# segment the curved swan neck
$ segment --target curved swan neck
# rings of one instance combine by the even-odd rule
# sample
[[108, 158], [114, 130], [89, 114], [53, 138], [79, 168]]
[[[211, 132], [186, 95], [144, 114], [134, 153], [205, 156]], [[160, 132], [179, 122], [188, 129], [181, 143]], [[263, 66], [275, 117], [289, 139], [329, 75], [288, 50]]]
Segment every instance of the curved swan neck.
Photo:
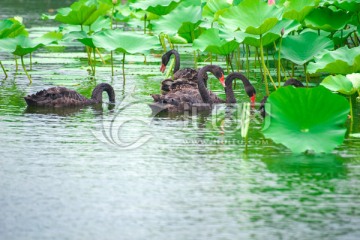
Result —
[[210, 95], [206, 87], [204, 77], [207, 72], [210, 72], [219, 79], [222, 77], [223, 77], [223, 70], [219, 67], [215, 65], [207, 65], [199, 70], [198, 75], [198, 86], [199, 92], [201, 96], [204, 103], [208, 103], [211, 104], [213, 103], [211, 99]]
[[[232, 85], [233, 80], [236, 79], [236, 78], [241, 80], [243, 84], [245, 90], [247, 94], [250, 98], [254, 98], [254, 97], [256, 93], [255, 89], [250, 82], [243, 74], [238, 72], [235, 72], [228, 75], [225, 81], [226, 89], [225, 87], [226, 98], [226, 102], [229, 103], [236, 103], [236, 98], [235, 98], [233, 90]], [[252, 100], [253, 101], [256, 99]]]
[[168, 63], [172, 54], [173, 55], [175, 56], [175, 64], [174, 68], [173, 73], [176, 73], [180, 68], [180, 56], [178, 52], [174, 49], [171, 50], [169, 50], [166, 54], [165, 52], [166, 58], [167, 58], [165, 62], [162, 63], [166, 66]]
[[114, 90], [111, 85], [110, 85], [106, 83], [100, 83], [102, 84], [98, 84], [94, 89], [92, 93], [91, 100], [97, 103], [101, 103], [102, 101], [102, 95], [103, 91], [106, 91], [108, 95], [110, 103], [111, 102], [115, 102], [115, 95]]

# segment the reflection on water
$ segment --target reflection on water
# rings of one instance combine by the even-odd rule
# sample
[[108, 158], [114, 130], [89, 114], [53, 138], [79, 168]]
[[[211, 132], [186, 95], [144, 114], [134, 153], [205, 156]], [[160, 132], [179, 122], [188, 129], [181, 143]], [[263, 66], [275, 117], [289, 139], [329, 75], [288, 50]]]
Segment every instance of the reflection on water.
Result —
[[276, 157], [268, 158], [263, 158], [262, 160], [267, 166], [270, 172], [283, 174], [286, 173], [291, 173], [301, 175], [305, 177], [312, 178], [326, 179], [337, 178], [341, 178], [346, 177], [347, 169], [346, 171], [346, 166], [344, 163], [345, 160], [339, 156], [333, 154], [317, 155], [307, 155], [305, 154], [297, 155], [288, 155]]

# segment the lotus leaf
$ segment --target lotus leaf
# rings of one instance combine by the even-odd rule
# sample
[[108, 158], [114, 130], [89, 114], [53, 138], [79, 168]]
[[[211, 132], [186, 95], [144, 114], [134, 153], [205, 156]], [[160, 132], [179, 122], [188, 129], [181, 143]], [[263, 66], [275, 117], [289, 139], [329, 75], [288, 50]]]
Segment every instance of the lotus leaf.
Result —
[[206, 51], [218, 54], [226, 55], [229, 54], [235, 50], [239, 45], [239, 43], [234, 40], [230, 41], [226, 41], [225, 39], [221, 39], [219, 35], [219, 30], [217, 29], [212, 28], [207, 30], [200, 35], [200, 37], [195, 40], [193, 44], [193, 48], [202, 51]]
[[342, 75], [336, 75], [334, 76], [330, 75], [323, 79], [323, 80], [321, 83], [321, 85], [327, 88], [332, 91], [339, 92], [346, 95], [350, 95], [354, 93], [353, 89], [354, 89], [352, 82], [346, 77]]
[[304, 0], [300, 1], [287, 1], [286, 4], [285, 12], [283, 16], [285, 18], [297, 20], [299, 22], [303, 22], [303, 21], [308, 14], [318, 5], [319, 1], [317, 0], [316, 1], [312, 0]]
[[182, 0], [142, 0], [131, 5], [133, 8], [140, 9], [153, 13], [157, 15], [165, 15], [169, 13], [175, 8], [179, 5], [177, 4]]
[[203, 17], [211, 19], [212, 22], [218, 20], [220, 14], [232, 5], [222, 0], [209, 0], [208, 2], [207, 0], [205, 7], [204, 5], [203, 11], [202, 13]]
[[[262, 37], [263, 46], [266, 46], [273, 43], [275, 41], [281, 36], [281, 32], [283, 28], [284, 30], [284, 36], [288, 35], [291, 32], [298, 29], [301, 26], [296, 20], [283, 19], [277, 23], [269, 32], [265, 33]], [[238, 42], [247, 44], [252, 46], [259, 47], [260, 47], [260, 36], [258, 35], [254, 35], [245, 33], [240, 31], [237, 31], [233, 33], [232, 34], [228, 32], [228, 34], [230, 34], [234, 37], [235, 37]]]
[[346, 45], [345, 47], [339, 48], [337, 50], [328, 52], [321, 56], [316, 58], [315, 63], [309, 63], [307, 70], [310, 74], [320, 72], [326, 72], [334, 74], [345, 74], [352, 73], [360, 71], [360, 47], [357, 47], [349, 49]]
[[315, 29], [320, 29], [322, 30], [331, 32], [342, 29], [349, 23], [352, 17], [352, 14], [344, 11], [333, 11], [329, 8], [316, 8], [310, 13], [306, 16], [305, 21], [306, 26]]
[[[269, 115], [265, 117], [265, 127], [263, 130], [264, 135], [274, 140], [275, 142], [283, 144], [296, 153], [308, 151], [323, 152], [331, 152], [334, 148], [342, 143], [344, 139], [346, 130], [345, 123], [347, 119], [350, 108], [349, 103], [345, 97], [333, 93], [324, 87], [320, 86], [313, 88], [296, 88], [290, 86], [281, 88], [269, 96], [265, 107], [266, 111]], [[296, 107], [293, 106], [296, 102]]]
[[297, 64], [302, 65], [311, 60], [317, 55], [324, 51], [326, 49], [334, 49], [334, 44], [332, 40], [328, 38], [323, 36], [319, 36], [313, 32], [306, 32], [299, 35], [291, 36], [290, 35], [283, 39], [282, 43], [281, 54], [282, 57], [291, 61]]
[[201, 13], [202, 9], [200, 4], [191, 6], [180, 5], [169, 14], [161, 17], [153, 25], [153, 29], [155, 32], [168, 34], [169, 35], [174, 35], [178, 33], [183, 37], [187, 38], [190, 42], [196, 36], [191, 36], [190, 39], [184, 35], [186, 35], [185, 33], [192, 35], [196, 27], [200, 24], [202, 17]]
[[229, 8], [221, 14], [219, 21], [231, 31], [240, 30], [247, 33], [257, 35], [261, 35], [267, 32], [275, 26], [277, 22], [281, 19], [282, 15], [283, 8], [279, 8], [275, 5], [269, 6], [265, 1], [243, 0], [238, 6], [234, 6]]
[[4, 51], [13, 53], [15, 55], [19, 56], [23, 56], [29, 53], [31, 53], [35, 51], [39, 48], [58, 41], [62, 39], [62, 34], [57, 32], [49, 32], [40, 37], [33, 40], [29, 38], [30, 37], [24, 35], [20, 35], [14, 38], [0, 39], [0, 48]]
[[0, 21], [0, 39], [7, 38], [13, 38], [19, 35], [28, 35], [28, 33], [25, 29], [25, 26], [18, 21], [14, 19], [6, 19]]
[[[157, 37], [134, 33], [135, 32], [125, 32], [119, 29], [113, 30], [104, 30], [93, 35], [89, 36], [84, 31], [70, 33], [66, 38], [76, 38], [85, 45], [94, 48], [103, 48], [109, 51], [117, 50], [124, 53], [128, 53], [132, 54], [139, 53], [148, 53], [152, 49], [159, 47], [159, 42]], [[68, 36], [71, 35], [71, 37]]]
[[80, 0], [80, 1], [73, 3], [70, 7], [66, 8], [62, 8], [57, 10], [59, 12], [55, 15], [54, 19], [60, 22], [68, 24], [77, 25], [92, 25], [99, 17], [104, 15], [112, 7], [104, 2], [98, 2], [95, 0]]

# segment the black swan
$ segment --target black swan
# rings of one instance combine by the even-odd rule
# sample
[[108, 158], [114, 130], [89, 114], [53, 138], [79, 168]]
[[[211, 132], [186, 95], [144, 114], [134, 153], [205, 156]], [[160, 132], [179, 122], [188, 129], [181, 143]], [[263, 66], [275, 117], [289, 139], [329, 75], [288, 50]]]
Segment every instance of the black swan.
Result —
[[230, 73], [226, 78], [225, 83], [226, 103], [236, 103], [236, 101], [233, 90], [232, 85], [233, 80], [236, 79], [240, 79], [243, 83], [245, 91], [249, 97], [251, 102], [251, 105], [254, 106], [255, 102], [256, 95], [256, 91], [255, 89], [248, 79], [241, 73], [237, 72], [232, 72], [234, 73]]
[[[304, 85], [298, 80], [293, 78], [289, 78], [283, 85], [283, 87], [289, 86], [300, 87], [304, 87]], [[265, 106], [268, 96], [265, 96], [262, 100], [260, 104], [259, 111], [262, 117], [264, 118], [266, 114], [265, 107]]]
[[115, 94], [112, 86], [106, 83], [102, 83], [97, 85], [94, 89], [92, 93], [91, 99], [88, 99], [80, 94], [73, 90], [68, 89], [64, 87], [54, 87], [46, 89], [40, 91], [35, 94], [29, 95], [24, 98], [26, 102], [29, 106], [48, 107], [55, 107], [78, 106], [87, 105], [101, 103], [102, 101], [102, 92], [106, 91], [109, 97], [109, 102], [115, 102]]
[[199, 70], [198, 75], [198, 88], [184, 86], [174, 89], [170, 89], [168, 93], [164, 94], [156, 94], [152, 95], [154, 102], [150, 106], [154, 113], [158, 113], [162, 111], [173, 112], [183, 112], [186, 110], [192, 110], [192, 107], [196, 107], [196, 109], [200, 111], [207, 110], [211, 109], [211, 104], [216, 103], [220, 103], [224, 101], [219, 98], [205, 87], [204, 76], [207, 72], [211, 72], [218, 79], [225, 88], [224, 73], [220, 66], [212, 65], [207, 65]]
[[[162, 82], [161, 89], [162, 91], [167, 92], [180, 86], [184, 84], [184, 85], [188, 85], [197, 88], [198, 71], [194, 69], [190, 68], [186, 68], [180, 69], [180, 56], [178, 52], [174, 49], [167, 51], [163, 56], [162, 54], [162, 61], [160, 69], [161, 72], [164, 72], [172, 54], [173, 55], [175, 56], [175, 64], [173, 72], [173, 80], [171, 79], [166, 79]], [[207, 75], [206, 73], [203, 77], [204, 77], [205, 85], [206, 87]]]

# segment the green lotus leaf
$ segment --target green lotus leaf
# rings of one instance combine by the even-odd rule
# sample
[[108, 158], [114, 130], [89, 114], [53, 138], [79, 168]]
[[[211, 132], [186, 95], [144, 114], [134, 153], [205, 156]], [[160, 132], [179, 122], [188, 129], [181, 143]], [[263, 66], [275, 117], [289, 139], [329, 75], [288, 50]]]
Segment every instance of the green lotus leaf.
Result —
[[306, 32], [299, 35], [291, 36], [290, 35], [283, 39], [282, 44], [281, 53], [281, 57], [289, 60], [299, 65], [302, 65], [311, 60], [317, 55], [324, 51], [326, 49], [334, 49], [334, 44], [332, 40], [328, 38], [323, 36], [319, 36], [313, 32]]
[[62, 34], [57, 32], [50, 32], [45, 34], [41, 37], [35, 39], [31, 39], [27, 36], [24, 35], [20, 35], [14, 38], [12, 38], [0, 39], [0, 49], [3, 51], [10, 52], [18, 56], [23, 56], [29, 53], [31, 53], [42, 47], [58, 41], [62, 39]]
[[229, 8], [231, 5], [228, 3], [222, 0], [211, 0], [207, 1], [205, 6], [203, 7], [203, 11], [202, 13], [203, 17], [211, 19], [212, 22], [217, 21], [219, 17], [225, 9]]
[[321, 56], [316, 58], [315, 63], [310, 62], [306, 70], [311, 74], [319, 72], [325, 72], [333, 74], [345, 74], [352, 73], [360, 71], [360, 47], [357, 47], [349, 49], [346, 45], [345, 47], [339, 48], [337, 50], [328, 52]]
[[[324, 87], [320, 86], [313, 88], [295, 88], [290, 86], [281, 88], [269, 96], [265, 107], [266, 111], [269, 115], [265, 117], [265, 124], [263, 130], [265, 136], [272, 139], [276, 142], [284, 145], [296, 153], [308, 151], [323, 152], [331, 152], [334, 148], [342, 143], [345, 137], [346, 129], [344, 125], [350, 110], [350, 105], [346, 98], [333, 93]], [[296, 107], [293, 106], [296, 102]]]
[[353, 12], [359, 12], [360, 10], [360, 1], [358, 0], [337, 0], [333, 1], [325, 1], [326, 5], [331, 4], [337, 7], [338, 8], [348, 11]]
[[15, 51], [16, 49], [17, 43], [17, 39], [15, 38], [3, 38], [5, 39], [0, 39], [0, 51], [5, 52], [11, 53]]
[[13, 38], [19, 35], [23, 35], [27, 36], [28, 34], [29, 33], [25, 30], [25, 26], [18, 21], [12, 18], [8, 19], [5, 19], [0, 21], [0, 39], [7, 38]]
[[178, 5], [181, 0], [143, 0], [135, 3], [130, 6], [136, 9], [140, 9], [153, 13], [157, 15], [165, 15], [169, 13], [178, 6]]
[[313, 1], [315, 0], [303, 0], [301, 1], [287, 1], [285, 4], [286, 8], [283, 17], [285, 18], [297, 20], [298, 22], [302, 22], [305, 18], [314, 8], [318, 6], [319, 0]]
[[120, 52], [133, 54], [138, 53], [146, 54], [152, 49], [160, 47], [158, 38], [154, 36], [150, 36], [136, 33], [132, 32], [125, 32], [119, 29], [113, 30], [104, 30], [93, 35], [89, 36], [84, 32], [71, 32], [71, 38], [76, 38], [83, 44], [92, 48], [103, 48], [109, 51], [116, 50], [120, 51]]
[[88, 32], [96, 32], [100, 31], [104, 29], [110, 29], [110, 18], [107, 18], [103, 16], [101, 16], [90, 26], [83, 26], [81, 29], [81, 26], [75, 25], [71, 25], [65, 24], [67, 25], [62, 25], [58, 28], [64, 33], [73, 32], [78, 32], [82, 30]]
[[[271, 44], [279, 38], [280, 38], [282, 29], [284, 29], [284, 36], [286, 36], [291, 32], [298, 29], [301, 25], [296, 21], [287, 19], [283, 19], [277, 23], [269, 32], [265, 33], [262, 37], [263, 46], [266, 46]], [[238, 42], [242, 42], [249, 45], [257, 47], [260, 47], [260, 37], [259, 35], [255, 35], [244, 33], [240, 31], [238, 31], [234, 33], [234, 37], [236, 38]]]
[[63, 23], [75, 25], [91, 25], [101, 16], [105, 15], [111, 7], [110, 5], [100, 1], [94, 0], [81, 0], [74, 3], [68, 8], [62, 8], [57, 10], [58, 12], [55, 17], [55, 20]]
[[238, 42], [234, 40], [230, 41], [226, 41], [225, 39], [220, 38], [218, 29], [212, 28], [213, 29], [209, 29], [204, 32], [195, 40], [193, 44], [193, 48], [197, 50], [210, 52], [218, 54], [225, 55], [229, 54], [238, 48], [239, 44]]
[[331, 32], [342, 29], [349, 23], [352, 17], [352, 14], [344, 11], [333, 11], [329, 8], [316, 8], [310, 13], [306, 16], [305, 20], [304, 20], [307, 27], [314, 29], [320, 29], [322, 30]]
[[199, 3], [198, 5], [188, 6], [180, 5], [169, 14], [161, 17], [153, 24], [153, 30], [156, 32], [161, 33], [161, 32], [166, 34], [171, 35], [182, 32], [182, 33], [187, 32], [191, 33], [200, 23], [202, 18], [201, 12], [202, 12], [201, 6]]
[[346, 77], [342, 75], [336, 75], [334, 76], [330, 75], [323, 79], [323, 80], [321, 83], [321, 85], [332, 91], [337, 92], [339, 92], [346, 95], [352, 95], [354, 92], [354, 88], [352, 82]]
[[269, 6], [265, 1], [243, 0], [238, 6], [234, 6], [229, 8], [220, 15], [219, 21], [231, 31], [240, 30], [250, 34], [259, 35], [264, 34], [275, 26], [277, 22], [281, 19], [282, 15], [283, 8], [279, 8], [275, 5]]
[[356, 91], [359, 91], [360, 89], [360, 73], [353, 73], [351, 74], [347, 74], [346, 77], [351, 81], [353, 86]]

